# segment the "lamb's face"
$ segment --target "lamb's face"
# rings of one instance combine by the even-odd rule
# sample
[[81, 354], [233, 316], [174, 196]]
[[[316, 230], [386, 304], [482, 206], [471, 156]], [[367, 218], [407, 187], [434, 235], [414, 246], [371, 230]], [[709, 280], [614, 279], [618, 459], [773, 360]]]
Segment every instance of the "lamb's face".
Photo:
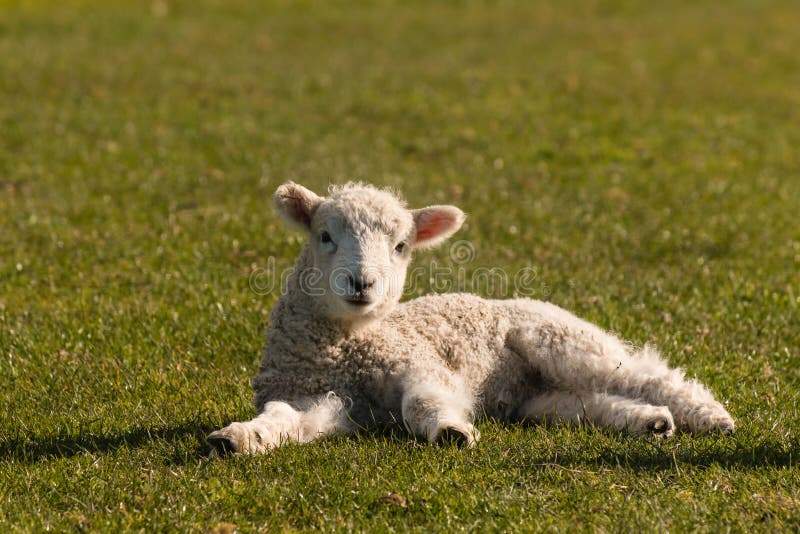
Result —
[[326, 312], [333, 318], [347, 320], [363, 320], [383, 316], [401, 297], [411, 250], [410, 241], [414, 227], [412, 215], [391, 195], [385, 192], [365, 189], [350, 189], [337, 192], [322, 202], [312, 218], [310, 228], [310, 246], [314, 256], [314, 264], [321, 274], [322, 296]]
[[305, 228], [310, 234], [309, 246], [315, 267], [303, 280], [303, 289], [319, 302], [319, 310], [332, 319], [351, 324], [368, 322], [386, 315], [401, 298], [408, 265], [414, 248], [432, 246], [445, 239], [460, 227], [464, 213], [451, 206], [435, 206], [418, 210], [408, 210], [394, 194], [368, 186], [350, 185], [332, 189], [330, 197], [323, 198], [296, 184], [289, 183], [280, 187], [276, 193], [276, 206], [288, 220]]

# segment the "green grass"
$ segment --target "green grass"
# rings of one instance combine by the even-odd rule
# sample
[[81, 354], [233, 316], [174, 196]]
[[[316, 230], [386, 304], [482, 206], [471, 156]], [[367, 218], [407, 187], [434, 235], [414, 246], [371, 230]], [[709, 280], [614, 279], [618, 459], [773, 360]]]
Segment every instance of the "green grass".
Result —
[[[800, 529], [800, 224], [800, 11], [792, 0], [486, 2], [227, 2], [0, 3], [0, 404], [0, 524], [22, 530], [257, 530], [264, 529], [451, 530], [518, 529], [759, 531]], [[273, 257], [279, 270], [291, 265], [301, 243], [271, 212], [270, 195], [279, 183], [292, 178], [315, 189], [351, 178], [398, 186], [413, 205], [455, 202], [470, 215], [458, 238], [474, 243], [478, 256], [463, 267], [537, 268], [538, 294], [638, 343], [655, 342], [671, 360], [710, 385], [738, 420], [734, 437], [676, 437], [663, 445], [592, 428], [524, 427], [481, 422], [482, 443], [473, 451], [421, 446], [397, 431], [328, 439], [306, 446], [288, 446], [265, 457], [207, 461], [206, 432], [252, 415], [249, 379], [255, 373], [270, 308], [278, 295], [252, 292], [247, 277]], [[416, 259], [449, 263], [446, 247]]]

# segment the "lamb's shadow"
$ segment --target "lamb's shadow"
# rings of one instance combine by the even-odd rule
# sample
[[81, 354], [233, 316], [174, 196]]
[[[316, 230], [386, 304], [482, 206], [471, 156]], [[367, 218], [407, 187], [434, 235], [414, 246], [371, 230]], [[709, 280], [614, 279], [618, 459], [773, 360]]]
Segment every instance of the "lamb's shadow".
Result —
[[[684, 447], [656, 446], [644, 448], [640, 446], [604, 450], [593, 458], [560, 454], [553, 463], [544, 458], [537, 466], [550, 465], [579, 469], [612, 469], [621, 467], [641, 471], [673, 471], [683, 465], [699, 467], [711, 466], [753, 468], [769, 466], [775, 468], [795, 466], [800, 458], [800, 443], [783, 444], [767, 441], [751, 444], [730, 441], [723, 436], [718, 441], [703, 438]], [[153, 446], [162, 462], [172, 465], [183, 465], [196, 462], [207, 455], [210, 449], [205, 442], [205, 436], [214, 429], [213, 425], [196, 422], [188, 422], [174, 426], [157, 428], [139, 427], [115, 434], [85, 433], [74, 435], [65, 434], [0, 440], [0, 460], [11, 460], [26, 464], [61, 458], [68, 458], [84, 454], [111, 453], [123, 447], [134, 449]], [[382, 440], [401, 445], [428, 447], [424, 443], [412, 440], [402, 429], [391, 424], [367, 429], [360, 429], [355, 436], [342, 436], [337, 439]]]
[[[179, 425], [159, 428], [137, 427], [121, 433], [96, 433], [64, 434], [5, 439], [0, 442], [0, 460], [14, 460], [21, 463], [29, 464], [45, 460], [74, 457], [82, 454], [109, 453], [123, 447], [127, 447], [133, 449], [160, 442], [167, 442], [171, 444], [169, 453], [159, 456], [168, 464], [184, 464], [196, 461], [198, 457], [206, 454], [208, 448], [205, 444], [204, 438], [211, 427], [191, 422]], [[174, 443], [191, 437], [195, 437], [189, 444], [182, 447], [175, 447]]]
[[[763, 440], [753, 443], [737, 441], [732, 436], [714, 435], [689, 438], [677, 443], [670, 440], [663, 442], [649, 441], [643, 442], [644, 438], [631, 438], [619, 448], [613, 446], [599, 451], [597, 455], [590, 457], [580, 454], [566, 454], [562, 451], [553, 459], [543, 456], [527, 466], [534, 470], [554, 466], [579, 470], [630, 469], [640, 472], [676, 471], [686, 466], [752, 469], [765, 467], [776, 468], [797, 466], [800, 455], [800, 442], [784, 443], [777, 441]], [[389, 441], [398, 446], [431, 447], [423, 441], [416, 440], [396, 426], [386, 426], [378, 428], [360, 429], [355, 436], [343, 437], [338, 439], [378, 440]], [[512, 454], [507, 460], [501, 460], [499, 464], [519, 462]], [[477, 444], [479, 449], [486, 445], [485, 440], [492, 439], [487, 431], [482, 443]], [[537, 444], [533, 438], [530, 445], [534, 450]], [[599, 428], [596, 432], [607, 432]], [[515, 463], [514, 468], [521, 467]], [[524, 424], [520, 426], [534, 426]]]
[[[797, 465], [800, 449], [797, 444], [785, 445], [767, 442], [750, 445], [737, 444], [731, 447], [712, 447], [699, 450], [693, 447], [681, 448], [677, 450], [640, 450], [623, 452], [612, 450], [604, 451], [593, 459], [575, 459], [574, 464], [598, 468], [616, 468], [621, 466], [638, 471], [673, 471], [683, 466], [703, 467], [716, 466], [727, 468], [790, 467]], [[569, 460], [560, 457], [559, 461], [566, 464]]]
[[[746, 439], [736, 435], [713, 434], [692, 437], [679, 432], [674, 438], [664, 441], [649, 440], [645, 438], [623, 437], [619, 447], [610, 447], [599, 450], [592, 458], [579, 453], [571, 454], [558, 453], [557, 461], [549, 462], [544, 457], [538, 466], [555, 465], [566, 468], [598, 470], [624, 468], [639, 472], [672, 471], [680, 470], [681, 466], [736, 468], [748, 469], [764, 467], [778, 468], [796, 466], [800, 457], [800, 441], [783, 441], [774, 437]], [[608, 429], [593, 428], [588, 432], [611, 433]], [[524, 422], [521, 426], [536, 426]]]

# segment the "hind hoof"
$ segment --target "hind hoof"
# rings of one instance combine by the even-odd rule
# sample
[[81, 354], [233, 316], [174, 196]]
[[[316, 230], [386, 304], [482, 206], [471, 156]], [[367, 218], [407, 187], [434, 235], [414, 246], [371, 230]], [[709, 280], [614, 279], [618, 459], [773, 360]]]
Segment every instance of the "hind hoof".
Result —
[[213, 432], [206, 437], [206, 442], [212, 446], [212, 456], [218, 455], [219, 456], [227, 456], [239, 453], [237, 445], [232, 437], [221, 430]]

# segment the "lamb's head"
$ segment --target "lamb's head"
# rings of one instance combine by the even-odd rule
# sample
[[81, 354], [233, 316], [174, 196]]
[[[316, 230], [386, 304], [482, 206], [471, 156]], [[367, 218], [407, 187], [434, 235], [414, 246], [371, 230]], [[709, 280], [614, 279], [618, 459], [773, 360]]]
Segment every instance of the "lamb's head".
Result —
[[331, 319], [350, 324], [362, 324], [386, 315], [401, 298], [407, 269], [413, 250], [436, 246], [457, 231], [464, 219], [463, 211], [453, 206], [434, 206], [411, 210], [392, 192], [361, 184], [348, 184], [331, 188], [327, 197], [320, 196], [300, 185], [290, 182], [278, 187], [274, 197], [277, 210], [287, 221], [309, 233], [308, 251], [314, 267], [302, 283], [304, 292], [314, 298], [317, 309]]

